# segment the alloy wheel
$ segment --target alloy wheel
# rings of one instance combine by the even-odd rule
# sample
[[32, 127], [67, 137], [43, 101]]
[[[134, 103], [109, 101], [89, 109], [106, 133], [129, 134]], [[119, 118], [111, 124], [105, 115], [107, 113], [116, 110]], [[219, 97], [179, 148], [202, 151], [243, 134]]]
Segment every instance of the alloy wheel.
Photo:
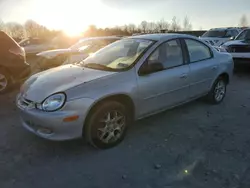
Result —
[[226, 85], [224, 81], [223, 80], [219, 80], [216, 85], [214, 91], [214, 97], [217, 102], [221, 102], [219, 101], [223, 100], [224, 97], [226, 92]]
[[8, 84], [8, 81], [5, 75], [0, 73], [0, 91], [4, 91], [6, 88]]
[[100, 120], [101, 128], [98, 128], [98, 139], [102, 142], [106, 144], [113, 143], [120, 139], [123, 134], [123, 133], [125, 126], [125, 114], [124, 116], [121, 112], [114, 110], [116, 111], [107, 112], [105, 116]]

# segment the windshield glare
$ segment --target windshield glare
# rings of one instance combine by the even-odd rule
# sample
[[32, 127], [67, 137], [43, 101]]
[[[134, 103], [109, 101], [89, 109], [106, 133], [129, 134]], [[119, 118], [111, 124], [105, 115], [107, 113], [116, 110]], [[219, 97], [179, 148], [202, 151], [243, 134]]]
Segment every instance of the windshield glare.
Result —
[[75, 50], [77, 50], [82, 47], [91, 45], [92, 43], [92, 41], [90, 40], [80, 40], [80, 41], [70, 47], [70, 49]]
[[154, 43], [150, 40], [140, 39], [125, 39], [115, 42], [110, 45], [103, 48], [83, 61], [85, 67], [98, 69], [117, 70], [125, 69], [132, 65], [141, 54], [145, 52], [145, 50]]
[[213, 30], [211, 30], [206, 32], [201, 36], [206, 37], [220, 37], [221, 38], [225, 36], [226, 35], [226, 31], [222, 30], [215, 30], [217, 31]]

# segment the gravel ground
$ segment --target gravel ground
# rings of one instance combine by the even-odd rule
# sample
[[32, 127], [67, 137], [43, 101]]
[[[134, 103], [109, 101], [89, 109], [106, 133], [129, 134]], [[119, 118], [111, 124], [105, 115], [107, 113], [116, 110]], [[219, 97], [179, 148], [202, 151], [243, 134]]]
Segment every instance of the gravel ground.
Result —
[[8, 95], [0, 96], [0, 188], [7, 188], [17, 187], [22, 188], [66, 187], [111, 188], [126, 188], [130, 187], [139, 188], [202, 188], [250, 188], [250, 182], [250, 109], [250, 73], [246, 72], [235, 75], [228, 89], [227, 97], [221, 105], [210, 105], [199, 100], [137, 122], [131, 127], [125, 140], [117, 147], [107, 150], [98, 150], [94, 149], [81, 140], [62, 142], [51, 142], [37, 137], [21, 127], [14, 101], [16, 91]]

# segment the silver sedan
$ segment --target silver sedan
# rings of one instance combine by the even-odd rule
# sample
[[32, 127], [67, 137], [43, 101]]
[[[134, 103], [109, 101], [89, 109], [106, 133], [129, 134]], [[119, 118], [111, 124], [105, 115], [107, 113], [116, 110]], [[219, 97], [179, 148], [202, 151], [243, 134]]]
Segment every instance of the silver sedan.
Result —
[[108, 148], [116, 145], [122, 141], [131, 122], [171, 108], [204, 96], [213, 104], [217, 104], [223, 101], [226, 93], [226, 86], [230, 81], [233, 69], [233, 63], [232, 56], [228, 53], [219, 51], [198, 39], [189, 35], [169, 34], [150, 34], [145, 35], [129, 37], [113, 43], [98, 51], [80, 63], [62, 66], [33, 75], [23, 85], [17, 97], [17, 105], [20, 110], [22, 125], [28, 130], [41, 137], [52, 140], [65, 140], [83, 137], [92, 145], [99, 148]]

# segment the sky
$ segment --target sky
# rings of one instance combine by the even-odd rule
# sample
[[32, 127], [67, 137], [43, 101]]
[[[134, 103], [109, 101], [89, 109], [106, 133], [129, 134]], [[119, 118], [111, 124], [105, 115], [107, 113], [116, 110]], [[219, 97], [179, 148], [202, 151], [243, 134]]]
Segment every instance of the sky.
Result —
[[175, 17], [176, 15], [181, 25], [185, 16], [188, 16], [194, 29], [207, 29], [215, 27], [238, 26], [240, 18], [244, 13], [247, 17], [250, 25], [250, 0], [239, 0], [235, 1], [231, 0], [0, 0], [0, 18], [5, 22], [11, 21], [23, 23], [28, 19], [34, 20], [51, 29], [62, 29], [72, 33], [85, 30], [91, 23], [99, 27], [110, 27], [132, 23], [137, 24], [144, 20], [149, 21], [157, 21], [163, 19], [170, 22], [174, 15]]

